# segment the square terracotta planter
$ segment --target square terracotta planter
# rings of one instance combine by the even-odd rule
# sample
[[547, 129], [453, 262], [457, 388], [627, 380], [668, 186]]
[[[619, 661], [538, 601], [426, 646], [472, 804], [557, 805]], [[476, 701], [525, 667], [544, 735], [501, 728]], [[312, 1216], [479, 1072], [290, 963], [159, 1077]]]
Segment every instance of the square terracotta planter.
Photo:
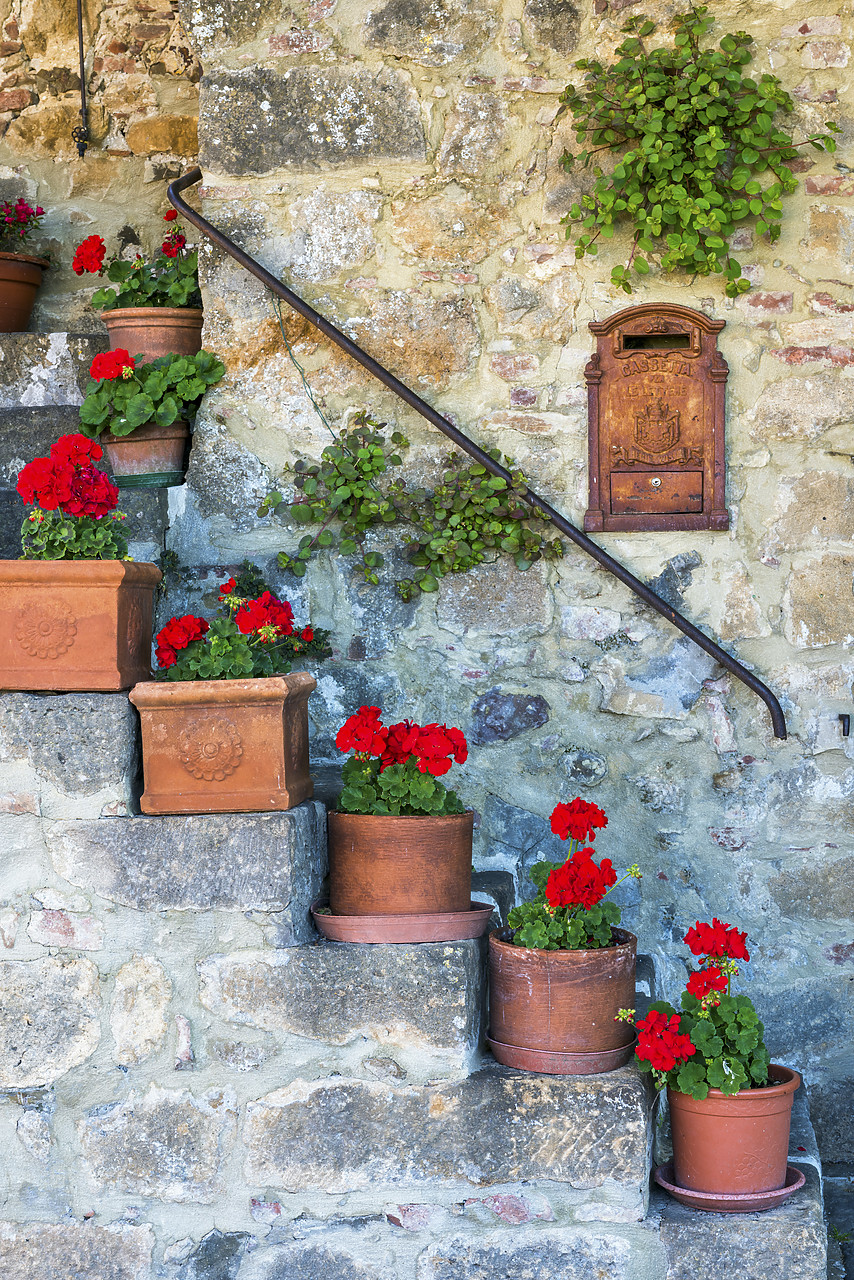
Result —
[[0, 686], [3, 690], [116, 692], [150, 677], [153, 595], [162, 573], [154, 564], [107, 560], [20, 560], [0, 561]]
[[152, 815], [286, 810], [313, 796], [313, 783], [309, 775], [307, 699], [317, 682], [307, 673], [297, 672], [284, 676], [239, 680], [187, 681], [152, 681], [136, 685], [128, 695], [141, 714], [144, 789], [140, 804], [143, 813]]

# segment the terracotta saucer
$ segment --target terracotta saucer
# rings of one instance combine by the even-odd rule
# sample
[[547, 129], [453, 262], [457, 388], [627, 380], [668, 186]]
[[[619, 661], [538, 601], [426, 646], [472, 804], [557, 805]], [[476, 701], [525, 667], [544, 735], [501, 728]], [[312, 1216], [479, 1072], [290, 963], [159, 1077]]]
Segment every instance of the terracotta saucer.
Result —
[[487, 1037], [487, 1042], [494, 1057], [500, 1064], [517, 1069], [547, 1074], [585, 1075], [608, 1072], [626, 1065], [633, 1056], [637, 1038], [635, 1035], [629, 1043], [616, 1049], [591, 1052], [564, 1052], [534, 1049], [505, 1044]]
[[655, 1169], [654, 1181], [679, 1202], [691, 1208], [718, 1213], [742, 1213], [762, 1211], [778, 1206], [804, 1185], [805, 1179], [804, 1173], [794, 1166], [787, 1165], [786, 1179], [783, 1188], [760, 1192], [738, 1193], [719, 1193], [690, 1190], [677, 1186], [673, 1181], [673, 1162], [668, 1162]]
[[330, 913], [327, 905], [318, 899], [310, 908], [315, 925], [324, 936], [334, 941], [366, 943], [409, 943], [451, 941], [479, 937], [486, 933], [494, 908], [492, 904], [472, 901], [468, 910], [458, 912], [403, 915], [343, 915]]

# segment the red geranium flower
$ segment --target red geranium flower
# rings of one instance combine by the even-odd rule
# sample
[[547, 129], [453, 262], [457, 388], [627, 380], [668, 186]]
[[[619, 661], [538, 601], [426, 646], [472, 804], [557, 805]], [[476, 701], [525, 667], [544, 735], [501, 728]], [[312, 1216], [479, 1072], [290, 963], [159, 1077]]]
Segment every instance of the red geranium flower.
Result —
[[106, 250], [105, 241], [99, 235], [94, 235], [87, 238], [77, 247], [72, 263], [72, 268], [76, 274], [81, 275], [85, 272], [92, 273], [98, 273], [102, 271]]
[[161, 248], [164, 255], [170, 258], [177, 258], [178, 252], [186, 246], [186, 236], [176, 232], [167, 237], [162, 244]]
[[135, 369], [135, 361], [126, 349], [118, 349], [106, 353], [102, 353], [95, 356], [90, 366], [90, 376], [96, 380], [113, 380], [123, 375], [123, 370], [127, 368], [131, 370]]
[[387, 731], [387, 739], [382, 758], [381, 772], [392, 765], [405, 763], [411, 756], [421, 732], [420, 727], [412, 721], [406, 720], [389, 727]]
[[219, 590], [220, 597], [229, 595], [234, 592], [236, 585], [236, 579], [232, 576], [224, 583], [220, 585]]
[[705, 969], [692, 973], [687, 982], [687, 991], [701, 1001], [713, 991], [725, 991], [728, 984], [727, 976], [714, 966], [710, 966]]
[[638, 1041], [636, 1052], [637, 1057], [650, 1063], [654, 1069], [664, 1072], [672, 1070], [678, 1062], [683, 1062], [696, 1053], [696, 1048], [688, 1035], [679, 1033], [680, 1015], [676, 1014], [669, 1017], [665, 1014], [657, 1011], [651, 1011], [646, 1017], [637, 1023]]
[[[258, 599], [245, 602], [235, 615], [235, 623], [242, 634], [251, 635], [266, 627], [274, 627], [279, 637], [293, 634], [293, 612], [289, 603], [277, 600], [269, 591], [265, 591]], [[270, 641], [275, 641], [276, 637], [272, 636]]]
[[79, 434], [63, 436], [52, 446], [50, 458], [37, 458], [25, 466], [18, 475], [17, 490], [26, 503], [35, 503], [45, 510], [62, 510], [65, 515], [100, 518], [114, 510], [118, 502], [119, 492], [106, 475], [93, 465], [93, 460], [102, 457], [101, 446]]
[[608, 820], [604, 812], [594, 804], [585, 802], [577, 796], [570, 804], [560, 803], [556, 806], [551, 816], [551, 830], [563, 840], [570, 838], [578, 842], [595, 839], [595, 831], [607, 826]]
[[735, 960], [749, 961], [749, 955], [745, 946], [747, 934], [714, 918], [712, 924], [698, 922], [685, 934], [684, 941], [695, 956], [726, 956]]
[[80, 434], [73, 434], [61, 437], [51, 447], [50, 454], [51, 458], [75, 465], [93, 460], [99, 460], [103, 455], [103, 450], [99, 443]]
[[417, 758], [419, 771], [423, 773], [429, 772], [433, 776], [442, 776], [450, 770], [453, 759], [462, 764], [467, 758], [467, 746], [465, 737], [459, 729], [433, 723], [420, 729], [411, 753]]
[[164, 214], [163, 219], [164, 221], [171, 222], [177, 219], [179, 213], [174, 209], [170, 209]]
[[608, 889], [618, 881], [610, 859], [603, 858], [599, 866], [591, 859], [594, 852], [591, 846], [574, 852], [564, 864], [551, 872], [546, 883], [545, 894], [547, 903], [553, 908], [581, 905], [588, 910], [599, 902], [605, 895]]
[[173, 617], [159, 633], [156, 642], [156, 656], [160, 667], [166, 669], [176, 662], [176, 652], [186, 648], [189, 644], [205, 635], [210, 628], [206, 620], [192, 615], [186, 615], [180, 618]]
[[354, 750], [358, 753], [381, 757], [385, 751], [389, 730], [380, 723], [380, 709], [376, 707], [362, 706], [356, 714], [352, 715], [338, 731], [335, 741], [338, 750], [344, 752]]
[[300, 639], [307, 642], [311, 642], [314, 638], [314, 633], [312, 627], [306, 626], [300, 634]]

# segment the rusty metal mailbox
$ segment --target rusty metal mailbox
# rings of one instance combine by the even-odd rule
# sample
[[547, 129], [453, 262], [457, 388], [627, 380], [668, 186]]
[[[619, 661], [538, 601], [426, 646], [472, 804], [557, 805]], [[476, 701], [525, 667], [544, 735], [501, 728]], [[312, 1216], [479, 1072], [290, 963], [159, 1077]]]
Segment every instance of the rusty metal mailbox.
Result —
[[589, 505], [583, 525], [586, 531], [619, 531], [729, 528], [725, 502], [725, 387], [729, 367], [717, 348], [717, 335], [726, 323], [683, 306], [653, 303], [624, 309], [604, 321], [588, 325], [597, 338], [597, 348], [585, 369], [589, 414]]

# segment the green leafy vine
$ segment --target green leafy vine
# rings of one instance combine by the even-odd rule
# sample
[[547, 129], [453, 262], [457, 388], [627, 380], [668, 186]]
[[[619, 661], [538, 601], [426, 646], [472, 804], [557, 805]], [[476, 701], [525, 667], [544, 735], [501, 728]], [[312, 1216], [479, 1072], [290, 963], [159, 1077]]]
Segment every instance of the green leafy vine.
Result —
[[[396, 430], [387, 441], [382, 424], [362, 411], [335, 443], [324, 449], [319, 464], [297, 461], [293, 473], [296, 498], [287, 504], [278, 490], [269, 494], [259, 508], [259, 515], [288, 510], [293, 521], [318, 528], [302, 537], [295, 551], [279, 553], [279, 565], [301, 577], [318, 549], [335, 550], [345, 556], [359, 556], [359, 568], [367, 583], [377, 584], [384, 558], [381, 552], [369, 548], [369, 534], [379, 529], [403, 525], [404, 551], [413, 573], [395, 584], [403, 600], [437, 590], [439, 580], [448, 573], [462, 573], [504, 552], [512, 555], [518, 569], [524, 571], [539, 559], [555, 560], [564, 553], [561, 540], [547, 538], [548, 528], [523, 501], [528, 485], [509, 457], [503, 460], [511, 470], [511, 483], [490, 474], [483, 465], [468, 462], [455, 451], [445, 456], [443, 477], [433, 490], [411, 487], [396, 471], [410, 442]], [[498, 462], [502, 455], [496, 450], [489, 455]]]
[[576, 259], [598, 252], [598, 241], [612, 239], [618, 226], [627, 223], [633, 236], [629, 260], [612, 268], [611, 282], [631, 294], [631, 272], [644, 276], [650, 269], [649, 254], [659, 254], [664, 272], [682, 270], [701, 275], [725, 273], [727, 295], [734, 296], [751, 288], [727, 244], [738, 225], [753, 220], [756, 232], [774, 242], [781, 233], [782, 197], [798, 188], [790, 166], [802, 145], [833, 153], [838, 125], [826, 123], [827, 134], [813, 134], [799, 143], [775, 125], [775, 114], [791, 115], [795, 105], [777, 77], [766, 73], [753, 80], [742, 73], [752, 59], [752, 38], [744, 32], [724, 35], [716, 49], [700, 47], [714, 22], [703, 6], [674, 17], [674, 47], [647, 48], [644, 42], [657, 25], [642, 15], [633, 18], [621, 28], [628, 36], [617, 48], [618, 60], [608, 67], [587, 58], [574, 65], [585, 73], [582, 87], [567, 86], [560, 103], [573, 114], [577, 140], [586, 146], [577, 158], [565, 153], [561, 162], [570, 171], [576, 162], [585, 167], [599, 152], [618, 152], [616, 167], [607, 174], [596, 166], [594, 187], [564, 217], [567, 239], [575, 235]]

